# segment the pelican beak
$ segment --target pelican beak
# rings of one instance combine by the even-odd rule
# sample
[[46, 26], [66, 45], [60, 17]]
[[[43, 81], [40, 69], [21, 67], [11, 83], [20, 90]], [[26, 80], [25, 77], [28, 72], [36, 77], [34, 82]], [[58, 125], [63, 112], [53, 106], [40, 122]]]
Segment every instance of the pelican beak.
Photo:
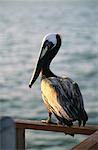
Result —
[[32, 75], [31, 79], [29, 83], [29, 87], [31, 88], [34, 82], [35, 82], [39, 75], [42, 67], [42, 61], [43, 60], [39, 59], [36, 65]]
[[46, 44], [45, 47], [42, 47], [41, 50], [38, 60], [32, 75], [31, 79], [29, 83], [29, 87], [31, 88], [34, 82], [35, 82], [39, 75], [44, 64], [45, 56], [48, 49]]

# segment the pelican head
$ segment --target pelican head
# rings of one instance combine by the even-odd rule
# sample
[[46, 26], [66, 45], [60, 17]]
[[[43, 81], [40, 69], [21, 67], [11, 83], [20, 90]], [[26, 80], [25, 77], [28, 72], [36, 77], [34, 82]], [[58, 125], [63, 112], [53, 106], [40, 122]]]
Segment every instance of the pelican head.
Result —
[[31, 87], [38, 77], [40, 73], [43, 69], [44, 67], [44, 69], [49, 68], [49, 66], [53, 58], [54, 58], [58, 51], [61, 45], [61, 37], [60, 35], [55, 33], [52, 33], [47, 35], [43, 38], [42, 42], [40, 52], [37, 63], [34, 70], [29, 84], [30, 89]]

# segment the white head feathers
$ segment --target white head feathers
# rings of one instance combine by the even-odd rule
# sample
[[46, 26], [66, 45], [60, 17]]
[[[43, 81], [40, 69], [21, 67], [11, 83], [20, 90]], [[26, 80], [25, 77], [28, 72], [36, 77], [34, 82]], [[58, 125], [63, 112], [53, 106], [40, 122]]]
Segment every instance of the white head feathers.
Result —
[[57, 43], [56, 34], [55, 33], [51, 33], [49, 34], [48, 34], [43, 38], [41, 47], [42, 47], [45, 41], [48, 40], [48, 41], [53, 43], [54, 44], [54, 48], [55, 47]]

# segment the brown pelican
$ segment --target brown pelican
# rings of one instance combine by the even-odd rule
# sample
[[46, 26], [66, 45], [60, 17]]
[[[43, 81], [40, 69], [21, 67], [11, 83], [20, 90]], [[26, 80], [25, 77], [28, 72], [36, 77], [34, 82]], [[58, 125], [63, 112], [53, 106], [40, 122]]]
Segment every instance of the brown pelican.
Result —
[[41, 91], [43, 100], [47, 108], [49, 116], [48, 115], [48, 120], [45, 122], [50, 123], [51, 121], [51, 117], [52, 113], [55, 115], [60, 124], [66, 125], [69, 126], [73, 125], [73, 122], [77, 120], [78, 120], [79, 127], [83, 121], [83, 127], [88, 119], [88, 118], [87, 114], [84, 108], [84, 105], [82, 95], [79, 88], [78, 84], [68, 77], [64, 77], [66, 78], [56, 76], [50, 69], [50, 63], [57, 53], [61, 45], [61, 36], [58, 34], [53, 33], [45, 36], [42, 42], [41, 48], [38, 60], [29, 84], [30, 89], [31, 87], [38, 77], [41, 72]]

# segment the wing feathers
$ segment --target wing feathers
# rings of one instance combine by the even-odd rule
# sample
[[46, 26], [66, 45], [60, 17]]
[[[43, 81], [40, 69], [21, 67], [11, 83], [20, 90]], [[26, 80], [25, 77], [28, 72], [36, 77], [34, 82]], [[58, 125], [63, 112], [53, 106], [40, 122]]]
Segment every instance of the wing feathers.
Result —
[[62, 78], [50, 77], [50, 78], [42, 80], [41, 85], [42, 96], [44, 100], [44, 101], [49, 109], [51, 109], [51, 110], [60, 121], [68, 125], [73, 123], [72, 122], [72, 121], [79, 120], [81, 125], [81, 120], [83, 120], [83, 125], [85, 124], [88, 118], [86, 113], [84, 109], [83, 99], [77, 83], [73, 82], [71, 79], [67, 78]]

